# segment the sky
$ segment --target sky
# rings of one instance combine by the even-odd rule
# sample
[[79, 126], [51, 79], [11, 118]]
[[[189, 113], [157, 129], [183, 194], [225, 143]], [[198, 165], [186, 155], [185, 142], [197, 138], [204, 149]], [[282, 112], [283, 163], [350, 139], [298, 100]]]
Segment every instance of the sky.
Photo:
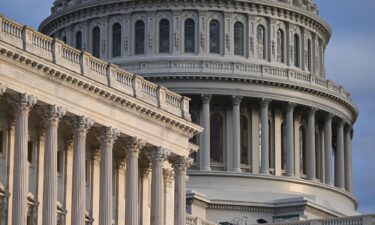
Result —
[[[358, 211], [361, 213], [375, 213], [375, 100], [371, 98], [375, 96], [375, 25], [374, 0], [317, 0], [320, 10], [320, 14], [331, 26], [333, 34], [326, 51], [326, 69], [328, 78], [342, 85], [351, 92], [353, 100], [359, 109], [360, 115], [354, 127], [353, 154], [353, 171], [354, 193], [359, 200], [359, 207]], [[49, 15], [53, 0], [0, 0], [0, 13], [17, 22], [37, 28], [41, 21]]]

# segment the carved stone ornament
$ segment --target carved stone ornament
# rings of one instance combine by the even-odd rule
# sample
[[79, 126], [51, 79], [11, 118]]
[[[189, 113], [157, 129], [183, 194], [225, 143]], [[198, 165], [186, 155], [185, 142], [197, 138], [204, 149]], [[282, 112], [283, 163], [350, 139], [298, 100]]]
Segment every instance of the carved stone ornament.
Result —
[[36, 104], [37, 100], [34, 96], [24, 93], [22, 94], [18, 94], [16, 95], [14, 103], [16, 107], [15, 108], [17, 114], [22, 114], [29, 113], [29, 112], [34, 105]]
[[126, 151], [130, 154], [136, 154], [138, 156], [140, 151], [144, 148], [146, 143], [141, 139], [134, 137], [130, 137], [126, 139], [125, 143]]
[[185, 169], [189, 168], [193, 163], [193, 159], [188, 157], [180, 156], [173, 156], [169, 158], [169, 161], [174, 169], [176, 170]]
[[116, 140], [120, 134], [119, 130], [115, 128], [111, 127], [104, 127], [106, 128], [102, 128], [101, 132], [100, 137], [101, 142], [108, 143], [114, 144], [112, 143]]
[[147, 150], [149, 151], [145, 152], [150, 161], [155, 162], [162, 162], [166, 160], [170, 154], [170, 152], [164, 148], [162, 147], [154, 147], [149, 149]]
[[48, 125], [52, 124], [57, 125], [57, 124], [60, 120], [66, 113], [66, 110], [59, 106], [53, 105], [49, 105], [44, 107], [39, 110], [40, 112], [43, 116], [45, 120], [46, 125]]
[[83, 116], [75, 116], [73, 117], [72, 118], [72, 122], [73, 128], [79, 130], [77, 131], [82, 131], [86, 132], [88, 130], [93, 126], [94, 122], [95, 121], [87, 117]]
[[6, 85], [5, 87], [4, 85], [0, 83], [0, 96], [3, 96], [6, 91], [7, 87], [6, 89]]
[[165, 169], [164, 167], [163, 171], [163, 175], [164, 181], [166, 185], [171, 185], [174, 179], [174, 174], [173, 170], [169, 169]]

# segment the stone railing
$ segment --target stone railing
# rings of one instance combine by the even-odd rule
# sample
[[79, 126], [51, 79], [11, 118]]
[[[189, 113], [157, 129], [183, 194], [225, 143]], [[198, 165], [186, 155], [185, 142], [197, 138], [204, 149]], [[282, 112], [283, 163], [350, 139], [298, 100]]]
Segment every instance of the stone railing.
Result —
[[83, 76], [108, 86], [119, 91], [155, 106], [166, 111], [190, 121], [189, 105], [190, 99], [179, 95], [163, 87], [150, 82], [139, 76], [130, 73], [122, 69], [117, 66], [98, 59], [86, 52], [80, 51], [65, 44], [61, 41], [42, 34], [29, 27], [24, 26], [0, 16], [0, 41], [4, 42], [12, 46], [23, 50]]
[[200, 219], [201, 218], [190, 216], [192, 215], [186, 215], [186, 225], [217, 225], [216, 223]]
[[272, 225], [280, 225], [278, 224], [287, 225], [375, 225], [375, 215], [362, 215], [360, 216], [346, 217], [342, 217], [330, 219], [323, 219], [309, 220], [293, 222], [288, 222], [272, 223]]

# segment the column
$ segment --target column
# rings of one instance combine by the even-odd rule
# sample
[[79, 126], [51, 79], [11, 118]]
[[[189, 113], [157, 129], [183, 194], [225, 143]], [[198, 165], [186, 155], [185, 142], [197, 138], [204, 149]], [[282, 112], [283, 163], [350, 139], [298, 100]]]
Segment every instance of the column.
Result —
[[143, 140], [133, 137], [126, 139], [126, 148], [127, 152], [126, 161], [126, 201], [125, 225], [131, 225], [138, 224], [139, 211], [138, 208], [138, 166], [139, 154], [141, 150], [145, 145], [145, 143]]
[[202, 125], [204, 129], [203, 133], [202, 134], [203, 147], [200, 152], [200, 170], [204, 171], [208, 171], [211, 170], [210, 167], [210, 101], [212, 96], [210, 95], [202, 95], [202, 102], [203, 112], [202, 119], [203, 121]]
[[174, 156], [176, 157], [171, 157], [170, 161], [175, 172], [175, 205], [174, 210], [175, 208], [174, 216], [175, 220], [174, 225], [186, 225], [186, 182], [187, 170], [191, 165], [193, 161], [191, 158], [179, 156]]
[[76, 116], [72, 118], [73, 132], [74, 133], [73, 138], [73, 177], [72, 204], [72, 225], [85, 225], [85, 221], [86, 205], [85, 206], [86, 198], [85, 174], [86, 164], [86, 140], [87, 132], [93, 125], [94, 121], [87, 117], [81, 116]]
[[174, 209], [174, 196], [172, 190], [172, 186], [174, 179], [174, 173], [172, 169], [168, 169], [164, 168], [163, 171], [164, 187], [164, 191], [163, 208], [165, 209], [163, 214], [164, 218], [163, 224], [166, 225], [173, 225], [174, 221], [173, 211]]
[[270, 100], [268, 99], [262, 99], [260, 106], [261, 106], [261, 169], [260, 173], [263, 174], [269, 174], [269, 132], [268, 115], [268, 111]]
[[27, 162], [28, 131], [28, 123], [29, 113], [32, 107], [35, 105], [37, 100], [33, 96], [25, 94], [17, 94], [15, 101], [16, 120], [15, 121], [15, 149], [14, 158], [16, 159], [14, 165], [14, 170], [13, 193], [12, 222], [11, 224], [23, 225], [27, 225], [27, 201], [28, 185]]
[[314, 108], [310, 108], [308, 112], [308, 120], [307, 141], [307, 176], [309, 180], [315, 180], [316, 178], [316, 157], [315, 150], [316, 152], [315, 145], [315, 115], [317, 110]]
[[294, 112], [295, 104], [291, 103], [288, 103], [287, 107], [286, 118], [286, 170], [287, 176], [293, 176], [295, 175], [294, 154], [294, 131], [293, 133], [294, 127]]
[[344, 133], [345, 143], [345, 188], [348, 192], [352, 192], [352, 149], [351, 126], [346, 126], [345, 129]]
[[325, 160], [325, 183], [333, 186], [333, 181], [332, 160], [332, 121], [333, 115], [329, 113], [325, 118], [324, 133], [324, 142], [325, 148], [324, 146]]
[[241, 144], [240, 139], [241, 135], [240, 126], [240, 106], [242, 98], [242, 96], [233, 96], [232, 102], [233, 104], [233, 165], [232, 170], [235, 172], [241, 172], [241, 158], [240, 160], [241, 154]]
[[161, 147], [155, 147], [147, 152], [147, 155], [152, 163], [152, 169], [151, 192], [151, 225], [164, 225], [164, 211], [163, 202], [164, 198], [163, 187], [163, 166], [165, 161], [169, 155], [168, 151]]
[[119, 131], [117, 129], [110, 127], [106, 127], [102, 129], [100, 137], [100, 149], [101, 153], [100, 176], [100, 206], [99, 221], [99, 225], [108, 225], [112, 224], [112, 218], [113, 220], [112, 211], [112, 193], [113, 161], [113, 145], [115, 141], [119, 135]]
[[345, 188], [344, 159], [344, 121], [340, 119], [340, 120], [337, 124], [337, 146], [335, 158], [335, 186], [339, 188]]
[[47, 225], [56, 224], [57, 220], [56, 216], [57, 200], [57, 162], [58, 140], [58, 125], [61, 118], [65, 115], [66, 111], [60, 107], [50, 105], [44, 108], [42, 112], [45, 119], [46, 137], [45, 141], [44, 170], [43, 193], [43, 201], [42, 224]]

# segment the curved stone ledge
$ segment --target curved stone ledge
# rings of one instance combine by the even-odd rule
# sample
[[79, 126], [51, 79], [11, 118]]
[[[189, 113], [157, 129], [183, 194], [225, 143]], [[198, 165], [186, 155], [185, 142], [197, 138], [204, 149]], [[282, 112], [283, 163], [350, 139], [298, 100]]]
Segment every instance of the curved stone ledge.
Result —
[[[304, 180], [300, 178], [242, 173], [213, 171], [205, 172], [201, 171], [189, 170], [188, 174], [190, 178], [188, 188], [192, 189], [196, 192], [202, 194], [209, 200], [211, 204], [230, 204], [248, 206], [269, 206], [279, 203], [284, 199], [294, 199], [302, 196], [306, 200], [311, 202], [317, 206], [322, 207], [336, 215], [355, 215], [355, 211], [358, 206], [358, 202], [355, 196], [344, 190], [315, 181]], [[268, 202], [271, 198], [274, 202]]]

